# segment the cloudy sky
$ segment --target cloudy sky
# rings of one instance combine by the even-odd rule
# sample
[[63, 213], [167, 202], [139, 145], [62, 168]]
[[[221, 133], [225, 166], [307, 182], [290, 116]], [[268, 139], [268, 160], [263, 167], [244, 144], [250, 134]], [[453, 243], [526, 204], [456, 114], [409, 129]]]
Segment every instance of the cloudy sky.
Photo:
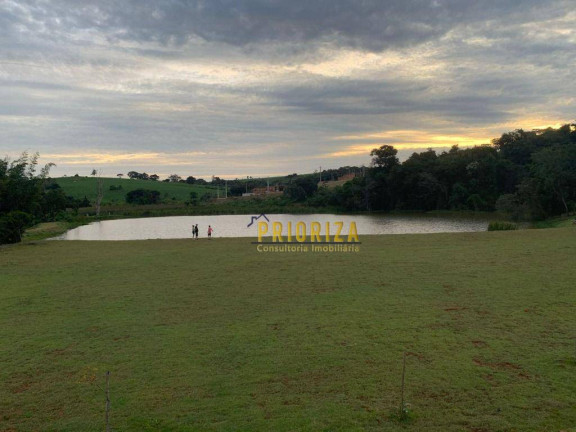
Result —
[[553, 126], [576, 120], [576, 2], [572, 0], [97, 0], [0, 0], [0, 157], [13, 157], [25, 150], [42, 153], [43, 161], [57, 163], [52, 175], [88, 174], [94, 168], [102, 169], [106, 177], [133, 170], [163, 175], [241, 177], [307, 172], [323, 167], [369, 164], [369, 150], [383, 144], [394, 144], [404, 157], [419, 149], [483, 144], [511, 129]]

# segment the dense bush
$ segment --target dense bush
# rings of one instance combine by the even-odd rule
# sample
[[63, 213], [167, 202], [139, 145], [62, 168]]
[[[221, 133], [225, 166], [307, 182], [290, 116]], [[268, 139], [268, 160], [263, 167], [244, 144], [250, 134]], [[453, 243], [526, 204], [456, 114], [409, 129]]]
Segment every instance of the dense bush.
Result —
[[518, 228], [517, 224], [508, 222], [490, 222], [488, 227], [488, 231], [494, 231], [513, 230], [517, 230]]
[[32, 223], [33, 218], [30, 214], [19, 211], [13, 211], [4, 215], [0, 219], [0, 244], [8, 244], [20, 242], [23, 234], [28, 226]]
[[126, 202], [130, 204], [146, 205], [147, 204], [156, 204], [160, 202], [160, 192], [155, 190], [139, 189], [131, 191], [126, 194]]
[[24, 152], [18, 159], [12, 160], [6, 158], [0, 160], [0, 244], [20, 242], [22, 234], [26, 228], [37, 222], [49, 220], [53, 220], [55, 216], [64, 211], [69, 207], [75, 207], [75, 201], [65, 195], [59, 186], [48, 179], [48, 173], [53, 164], [48, 164], [36, 174], [38, 154], [30, 156]]

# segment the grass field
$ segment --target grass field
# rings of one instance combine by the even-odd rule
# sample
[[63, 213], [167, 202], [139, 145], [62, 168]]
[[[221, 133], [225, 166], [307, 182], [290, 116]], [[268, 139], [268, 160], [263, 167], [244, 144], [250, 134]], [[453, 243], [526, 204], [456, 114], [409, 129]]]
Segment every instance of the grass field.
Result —
[[[191, 185], [184, 183], [168, 183], [156, 181], [131, 179], [103, 178], [103, 204], [125, 203], [126, 194], [131, 191], [140, 188], [160, 191], [163, 201], [173, 201], [184, 202], [190, 200], [190, 192], [195, 191], [199, 197], [205, 193], [209, 193], [216, 196], [217, 192], [215, 188], [211, 186], [197, 185]], [[65, 193], [75, 198], [82, 199], [86, 196], [92, 203], [95, 202], [97, 195], [97, 179], [93, 177], [60, 177], [53, 180], [59, 184]], [[122, 186], [122, 190], [110, 190], [110, 186], [118, 187]]]
[[[231, 239], [125, 242], [33, 242], [0, 249], [0, 431], [104, 431], [105, 371], [111, 371], [111, 421], [114, 431], [569, 431], [576, 426], [576, 344], [575, 335], [576, 228], [452, 234], [363, 237], [359, 254], [258, 254], [248, 239]], [[400, 380], [403, 352], [407, 351], [406, 398], [411, 413], [409, 422], [399, 423], [393, 415], [400, 405]]]

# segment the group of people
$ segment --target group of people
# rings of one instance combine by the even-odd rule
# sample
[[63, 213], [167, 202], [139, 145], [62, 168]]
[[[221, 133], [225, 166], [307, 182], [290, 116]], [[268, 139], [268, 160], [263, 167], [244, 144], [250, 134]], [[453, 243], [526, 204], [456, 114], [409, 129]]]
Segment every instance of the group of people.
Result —
[[[192, 238], [198, 239], [199, 233], [198, 223], [194, 225], [192, 225]], [[212, 233], [214, 231], [213, 229], [209, 224], [207, 232], [208, 239], [211, 239]]]

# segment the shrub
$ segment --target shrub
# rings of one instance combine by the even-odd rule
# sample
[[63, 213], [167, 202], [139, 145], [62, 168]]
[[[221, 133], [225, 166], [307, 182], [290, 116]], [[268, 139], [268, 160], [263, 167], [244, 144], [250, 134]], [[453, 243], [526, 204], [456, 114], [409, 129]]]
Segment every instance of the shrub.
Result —
[[490, 222], [488, 226], [488, 231], [494, 231], [513, 230], [517, 230], [518, 228], [517, 224], [509, 222]]
[[31, 225], [33, 217], [30, 214], [19, 211], [14, 211], [9, 213], [8, 213], [0, 218], [0, 244], [6, 244], [17, 243], [21, 241], [22, 235], [27, 227]]
[[153, 190], [139, 189], [131, 191], [126, 194], [126, 202], [132, 204], [146, 205], [147, 204], [157, 204], [160, 200], [160, 192]]
[[91, 207], [91, 204], [87, 197], [85, 195], [84, 199], [79, 202], [79, 206], [80, 208], [84, 208]]

